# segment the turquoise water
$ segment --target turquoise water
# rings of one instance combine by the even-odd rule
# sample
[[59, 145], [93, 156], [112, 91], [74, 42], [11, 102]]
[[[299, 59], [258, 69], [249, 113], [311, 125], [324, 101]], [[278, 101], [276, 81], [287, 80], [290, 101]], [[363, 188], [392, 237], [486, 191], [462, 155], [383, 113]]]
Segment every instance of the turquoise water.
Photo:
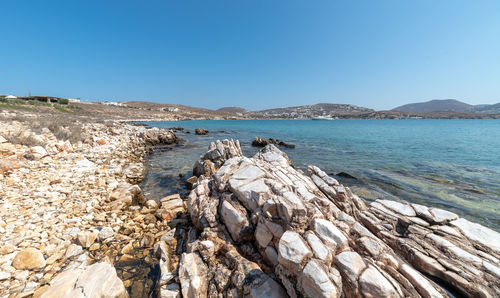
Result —
[[[148, 124], [164, 128], [178, 126], [191, 130], [191, 134], [177, 133], [187, 142], [171, 150], [161, 150], [151, 156], [148, 162], [150, 170], [144, 185], [151, 195], [162, 196], [176, 190], [189, 173], [194, 163], [205, 151], [210, 141], [227, 138], [239, 139], [246, 155], [254, 154], [258, 149], [250, 146], [254, 136], [277, 138], [296, 145], [296, 149], [281, 149], [288, 154], [295, 166], [303, 168], [311, 164], [316, 165], [333, 175], [343, 172], [357, 178], [336, 177], [343, 183], [350, 186], [359, 196], [369, 201], [379, 198], [400, 199], [447, 209], [476, 222], [500, 230], [500, 120], [347, 120], [325, 121], [297, 120], [215, 120], [209, 121], [155, 122]], [[211, 133], [203, 137], [194, 135], [194, 128], [207, 128]]]

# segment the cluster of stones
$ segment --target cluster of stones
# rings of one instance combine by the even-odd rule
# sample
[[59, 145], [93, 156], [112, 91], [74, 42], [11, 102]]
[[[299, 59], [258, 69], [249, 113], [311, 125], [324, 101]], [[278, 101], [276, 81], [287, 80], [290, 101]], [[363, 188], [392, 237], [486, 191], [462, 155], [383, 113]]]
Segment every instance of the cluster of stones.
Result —
[[264, 147], [270, 144], [272, 144], [278, 146], [289, 148], [295, 148], [295, 145], [284, 141], [272, 138], [265, 138], [255, 137], [252, 142], [252, 146], [257, 147]]
[[206, 135], [210, 132], [206, 129], [198, 128], [195, 129], [195, 134], [198, 135]]
[[[0, 297], [23, 297], [31, 295], [49, 297], [125, 297], [129, 288], [143, 289], [144, 285], [132, 284], [130, 280], [121, 281], [112, 265], [117, 262], [136, 261], [138, 257], [154, 263], [150, 254], [154, 244], [170, 228], [155, 216], [157, 209], [153, 202], [146, 202], [139, 187], [133, 184], [143, 180], [145, 170], [142, 161], [151, 149], [150, 145], [175, 143], [178, 139], [172, 131], [139, 127], [123, 124], [84, 124], [82, 141], [74, 144], [56, 139], [48, 129], [43, 129], [41, 133], [33, 133], [25, 122], [10, 121], [0, 123]], [[9, 143], [9, 139], [20, 131], [37, 142], [31, 146]]]
[[[292, 167], [287, 156], [273, 145], [268, 145], [252, 158], [242, 156], [239, 142], [227, 141], [210, 144], [208, 152], [196, 163], [198, 178], [188, 198], [188, 210], [194, 227], [187, 231], [187, 239], [178, 264], [169, 258], [166, 242], [157, 244], [163, 263], [158, 291], [160, 297], [240, 297], [440, 297], [448, 297], [450, 292], [472, 297], [498, 297], [500, 293], [500, 234], [441, 209], [387, 200], [376, 201], [369, 205], [317, 167], [309, 167], [306, 173]], [[440, 286], [433, 281], [440, 280]]]

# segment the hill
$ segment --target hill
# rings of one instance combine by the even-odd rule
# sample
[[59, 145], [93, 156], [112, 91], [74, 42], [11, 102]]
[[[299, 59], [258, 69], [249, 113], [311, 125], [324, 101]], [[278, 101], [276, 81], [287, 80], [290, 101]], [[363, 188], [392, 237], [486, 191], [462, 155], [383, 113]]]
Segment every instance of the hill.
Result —
[[248, 110], [238, 107], [224, 107], [219, 109], [218, 109], [215, 111], [222, 112], [235, 114], [239, 113], [243, 114], [249, 111], [246, 111]]
[[500, 113], [500, 103], [496, 103], [498, 104], [491, 104], [477, 105], [474, 107], [474, 111], [480, 113], [484, 113], [495, 114]]
[[474, 111], [474, 106], [452, 99], [446, 99], [444, 100], [432, 100], [425, 102], [407, 104], [393, 109], [394, 110], [408, 112], [415, 112], [422, 113], [442, 111], [465, 112], [470, 112]]
[[320, 116], [352, 116], [360, 114], [375, 112], [373, 109], [347, 104], [318, 103], [320, 104], [280, 108], [270, 109], [249, 113], [254, 117], [279, 118], [308, 118]]

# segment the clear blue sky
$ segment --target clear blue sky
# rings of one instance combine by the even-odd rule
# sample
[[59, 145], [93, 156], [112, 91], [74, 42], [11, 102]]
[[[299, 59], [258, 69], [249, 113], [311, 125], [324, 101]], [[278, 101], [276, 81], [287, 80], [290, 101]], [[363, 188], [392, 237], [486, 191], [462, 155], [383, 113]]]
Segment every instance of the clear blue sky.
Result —
[[388, 109], [405, 103], [441, 98], [455, 98], [472, 104], [500, 102], [500, 1], [397, 0], [393, 1], [312, 1], [274, 0], [126, 1], [47, 1], [2, 0], [0, 4], [2, 23], [0, 27], [0, 93], [26, 95], [29, 88], [32, 94], [77, 97], [93, 100], [143, 100], [215, 108], [230, 106], [258, 109], [325, 102], [354, 104], [379, 109]]

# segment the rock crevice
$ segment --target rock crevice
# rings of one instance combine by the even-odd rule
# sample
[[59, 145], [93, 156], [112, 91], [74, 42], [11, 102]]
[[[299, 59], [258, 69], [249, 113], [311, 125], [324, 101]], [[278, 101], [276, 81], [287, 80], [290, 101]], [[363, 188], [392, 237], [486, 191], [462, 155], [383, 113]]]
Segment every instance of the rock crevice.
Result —
[[402, 202], [380, 200], [368, 204], [345, 187], [316, 167], [310, 166], [305, 173], [292, 167], [287, 156], [273, 145], [268, 145], [251, 158], [243, 157], [238, 142], [225, 140], [210, 144], [209, 150], [196, 164], [198, 180], [188, 198], [188, 210], [194, 225], [179, 265], [179, 274], [183, 296], [214, 297], [218, 296], [231, 297], [342, 297], [449, 297], [448, 293], [427, 276], [431, 276], [447, 286], [455, 292], [470, 297], [494, 297], [500, 295], [498, 233], [463, 219], [448, 211]]

